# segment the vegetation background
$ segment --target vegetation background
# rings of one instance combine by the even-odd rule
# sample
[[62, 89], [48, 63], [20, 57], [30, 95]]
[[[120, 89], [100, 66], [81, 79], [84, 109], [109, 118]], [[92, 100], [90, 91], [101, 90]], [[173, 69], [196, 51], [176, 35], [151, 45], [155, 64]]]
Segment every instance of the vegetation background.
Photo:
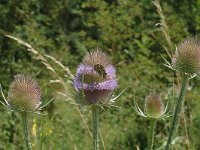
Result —
[[[43, 55], [47, 54], [52, 56], [70, 69], [73, 74], [75, 74], [77, 66], [87, 51], [94, 49], [98, 46], [110, 55], [117, 70], [119, 86], [115, 94], [119, 94], [122, 90], [126, 88], [125, 92], [115, 104], [121, 108], [107, 108], [101, 111], [101, 134], [102, 140], [100, 149], [113, 150], [143, 150], [147, 147], [147, 143], [149, 127], [149, 121], [136, 115], [132, 107], [134, 99], [143, 107], [145, 97], [151, 92], [160, 92], [166, 105], [168, 99], [175, 101], [179, 88], [175, 73], [171, 70], [164, 66], [164, 61], [161, 55], [170, 61], [170, 57], [166, 54], [166, 49], [170, 51], [175, 51], [176, 45], [186, 37], [197, 35], [200, 31], [200, 0], [162, 0], [161, 5], [165, 18], [158, 14], [151, 0], [97, 0], [93, 1], [85, 0], [60, 0], [56, 1], [48, 0], [0, 0], [0, 82], [6, 95], [11, 81], [16, 74], [27, 73], [35, 77], [41, 86], [43, 94], [43, 100], [46, 101], [54, 97], [54, 101], [42, 112], [46, 115], [29, 115], [29, 125], [34, 149], [53, 150], [90, 150], [92, 147], [92, 139], [81, 117], [85, 120], [87, 125], [91, 130], [91, 112], [89, 107], [79, 107], [82, 115], [78, 112], [77, 106], [70, 103], [64, 97], [58, 96], [57, 91], [61, 91], [62, 87], [58, 84], [49, 81], [58, 79], [37, 57], [16, 42], [3, 35], [9, 34], [15, 36], [32, 45], [39, 53]], [[180, 117], [179, 127], [175, 138], [173, 142], [176, 150], [182, 149], [200, 150], [200, 99], [200, 92], [199, 78], [195, 78], [194, 80], [190, 81], [186, 97], [184, 112]], [[0, 105], [0, 150], [17, 150], [24, 149], [23, 131], [19, 114], [10, 112]], [[167, 138], [171, 118], [159, 121], [156, 129], [155, 148], [162, 150]], [[65, 72], [49, 58], [46, 58], [56, 71], [64, 80], [71, 90], [73, 90], [72, 86], [68, 83], [69, 77], [65, 77]], [[159, 24], [164, 18], [168, 27], [163, 30], [163, 26]], [[165, 36], [169, 34], [171, 41], [171, 46], [167, 41]], [[167, 94], [174, 90], [173, 94]], [[168, 31], [164, 34], [163, 35], [163, 31]], [[4, 100], [1, 96], [0, 100]]]

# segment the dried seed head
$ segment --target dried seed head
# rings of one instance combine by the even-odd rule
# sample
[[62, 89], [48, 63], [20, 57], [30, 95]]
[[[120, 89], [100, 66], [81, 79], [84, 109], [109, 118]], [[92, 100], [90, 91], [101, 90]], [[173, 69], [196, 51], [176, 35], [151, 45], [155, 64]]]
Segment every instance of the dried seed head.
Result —
[[180, 43], [177, 48], [176, 52], [172, 60], [172, 67], [178, 71], [182, 73], [189, 74], [189, 75], [200, 74], [200, 41], [199, 39], [195, 37], [196, 38], [189, 38]]
[[146, 98], [145, 103], [145, 110], [147, 114], [148, 117], [153, 118], [159, 118], [161, 115], [162, 117], [162, 115], [164, 111], [164, 107], [159, 95], [153, 94], [151, 94]]
[[35, 80], [34, 80], [28, 75], [17, 75], [14, 77], [15, 79], [11, 84], [8, 92], [8, 96], [7, 100], [12, 110], [28, 112], [32, 112], [36, 110], [39, 106], [41, 103], [41, 92], [40, 88]]
[[110, 96], [112, 92], [116, 87], [117, 86], [116, 75], [116, 71], [114, 67], [113, 67], [109, 58], [107, 55], [98, 49], [95, 51], [87, 53], [85, 57], [83, 59], [83, 63], [81, 63], [78, 67], [76, 75], [74, 81], [74, 85], [77, 90], [83, 92], [85, 96], [85, 100], [86, 100], [88, 104], [94, 104], [97, 102], [103, 102], [107, 101]]

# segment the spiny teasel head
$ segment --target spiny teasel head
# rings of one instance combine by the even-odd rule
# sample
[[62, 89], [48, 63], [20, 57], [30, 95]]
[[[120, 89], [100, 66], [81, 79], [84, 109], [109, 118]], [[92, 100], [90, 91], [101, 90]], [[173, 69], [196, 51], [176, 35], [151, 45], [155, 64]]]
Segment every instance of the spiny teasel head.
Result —
[[199, 75], [200, 73], [200, 40], [196, 37], [192, 38], [189, 38], [185, 40], [179, 44], [176, 50], [176, 52], [172, 60], [172, 68], [173, 68], [178, 71], [182, 73], [184, 73], [190, 75], [195, 75], [195, 74]]
[[159, 118], [163, 115], [164, 109], [164, 107], [160, 97], [158, 94], [151, 94], [148, 96], [147, 97], [145, 101], [145, 107], [146, 115], [150, 118]]
[[39, 86], [36, 81], [32, 79], [29, 75], [24, 75], [20, 74], [13, 77], [15, 78], [13, 82], [11, 84], [8, 93], [7, 101], [11, 110], [26, 112], [32, 112], [36, 111], [39, 107], [41, 103], [41, 91]]
[[83, 63], [86, 65], [88, 65], [101, 64], [104, 68], [111, 64], [111, 61], [109, 57], [103, 52], [99, 49], [98, 50], [98, 47], [96, 51], [88, 52], [84, 58], [83, 59]]
[[163, 119], [167, 118], [171, 116], [170, 114], [170, 110], [168, 106], [169, 103], [168, 102], [164, 109], [164, 105], [159, 94], [152, 93], [148, 95], [145, 100], [144, 108], [142, 110], [140, 107], [136, 102], [134, 99], [134, 103], [133, 108], [135, 110], [136, 114], [137, 114], [143, 117], [151, 119]]
[[114, 89], [117, 87], [116, 72], [115, 68], [113, 66], [109, 57], [103, 52], [97, 48], [97, 50], [90, 52], [89, 51], [83, 59], [83, 62], [78, 66], [76, 75], [73, 83], [75, 87], [78, 92], [83, 93], [86, 104], [95, 104], [99, 102], [104, 103], [108, 102]]

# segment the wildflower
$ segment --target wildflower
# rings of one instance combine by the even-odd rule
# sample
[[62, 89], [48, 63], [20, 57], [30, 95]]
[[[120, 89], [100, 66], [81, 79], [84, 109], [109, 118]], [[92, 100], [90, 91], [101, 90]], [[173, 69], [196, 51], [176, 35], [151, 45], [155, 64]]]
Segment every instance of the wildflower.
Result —
[[133, 107], [136, 113], [141, 116], [149, 119], [150, 120], [149, 141], [148, 145], [148, 149], [153, 150], [154, 142], [154, 136], [156, 128], [157, 120], [169, 117], [170, 116], [166, 113], [167, 111], [167, 105], [164, 109], [164, 106], [161, 100], [160, 95], [156, 94], [149, 94], [145, 100], [144, 111], [144, 113], [138, 105], [137, 102], [136, 104], [135, 102]]
[[36, 119], [34, 117], [32, 128], [32, 135], [36, 137], [37, 136], [36, 133], [37, 132], [36, 127], [37, 129]]
[[175, 129], [177, 128], [178, 122], [178, 116], [181, 110], [182, 106], [183, 104], [184, 106], [184, 99], [186, 92], [188, 80], [200, 74], [200, 42], [198, 38], [196, 37], [194, 38], [189, 38], [185, 40], [177, 46], [176, 52], [172, 60], [172, 64], [171, 68], [183, 74], [182, 82], [179, 96], [177, 101], [176, 104], [172, 121], [171, 123], [172, 123], [169, 134], [165, 150], [168, 150], [170, 146], [172, 140], [175, 133]]
[[[0, 86], [1, 93], [3, 97], [4, 101], [5, 102], [1, 102], [3, 106], [13, 111], [17, 111], [21, 113], [24, 131], [26, 146], [28, 150], [31, 150], [32, 148], [31, 140], [30, 140], [28, 127], [27, 122], [27, 116], [29, 112], [38, 113], [39, 113], [38, 110], [40, 110], [51, 102], [53, 100], [51, 100], [42, 106], [41, 105], [41, 91], [39, 86], [36, 81], [32, 79], [29, 75], [25, 75], [19, 74], [14, 77], [15, 79], [11, 84], [8, 93], [8, 95], [7, 99], [5, 98], [1, 85]], [[35, 126], [33, 126], [33, 131], [35, 135], [36, 128], [35, 130]]]
[[161, 115], [162, 117], [162, 115], [164, 111], [164, 107], [159, 95], [155, 94], [151, 94], [146, 98], [145, 103], [145, 110], [147, 114], [147, 116], [149, 116], [151, 118], [159, 118]]
[[185, 40], [179, 44], [176, 50], [176, 52], [172, 60], [172, 68], [173, 68], [178, 71], [182, 73], [184, 73], [192, 76], [196, 74], [197, 75], [199, 75], [200, 73], [200, 40], [196, 37], [194, 38], [189, 38]]
[[41, 102], [41, 92], [40, 88], [35, 80], [33, 80], [30, 76], [26, 75], [17, 75], [16, 74], [15, 79], [11, 84], [8, 93], [7, 101], [12, 110], [29, 112], [33, 112], [40, 106]]
[[15, 76], [14, 75], [14, 80], [11, 84], [9, 88], [7, 99], [5, 97], [3, 93], [1, 85], [0, 86], [1, 93], [4, 99], [4, 102], [1, 102], [5, 107], [13, 111], [17, 111], [26, 113], [29, 112], [39, 113], [38, 110], [40, 110], [49, 104], [53, 99], [52, 99], [45, 104], [42, 105], [41, 98], [41, 91], [39, 86], [35, 80], [30, 77], [32, 76], [20, 74]]
[[109, 57], [104, 53], [98, 49], [97, 50], [92, 52], [88, 52], [84, 58], [83, 57], [83, 62], [78, 66], [76, 75], [74, 81], [74, 85], [77, 91], [83, 93], [86, 104], [94, 104], [98, 102], [100, 102], [104, 103], [108, 102], [110, 97], [111, 97], [113, 90], [117, 87], [116, 72], [115, 68], [113, 66]]
[[145, 100], [144, 111], [144, 113], [135, 101], [134, 106], [135, 107], [133, 107], [137, 114], [144, 117], [152, 119], [160, 119], [165, 118], [170, 116], [167, 113], [168, 106], [167, 105], [164, 109], [164, 105], [160, 97], [160, 95], [156, 94], [150, 94], [150, 96], [149, 94]]

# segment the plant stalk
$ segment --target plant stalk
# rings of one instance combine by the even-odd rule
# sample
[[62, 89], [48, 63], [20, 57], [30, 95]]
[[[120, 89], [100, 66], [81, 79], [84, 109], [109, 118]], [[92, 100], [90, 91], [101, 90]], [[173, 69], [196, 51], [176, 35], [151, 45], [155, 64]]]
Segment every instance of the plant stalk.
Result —
[[169, 135], [166, 147], [165, 146], [165, 150], [168, 150], [171, 142], [174, 131], [176, 128], [178, 120], [178, 114], [180, 113], [182, 106], [184, 102], [184, 98], [186, 91], [186, 87], [188, 80], [188, 76], [186, 75], [184, 75], [182, 82], [181, 89], [178, 100], [176, 104], [175, 112], [174, 113], [173, 117], [172, 124]]
[[27, 150], [32, 150], [30, 139], [28, 130], [27, 121], [27, 114], [26, 113], [22, 113], [22, 119], [24, 131], [25, 138]]
[[98, 150], [99, 148], [99, 142], [98, 144], [99, 140], [99, 136], [98, 132], [99, 124], [99, 109], [98, 105], [94, 105], [92, 106], [93, 116], [93, 150]]
[[154, 137], [156, 125], [156, 119], [151, 119], [150, 122], [150, 132], [149, 141], [150, 139], [149, 144], [149, 148], [147, 149], [152, 150], [153, 150], [154, 141]]

